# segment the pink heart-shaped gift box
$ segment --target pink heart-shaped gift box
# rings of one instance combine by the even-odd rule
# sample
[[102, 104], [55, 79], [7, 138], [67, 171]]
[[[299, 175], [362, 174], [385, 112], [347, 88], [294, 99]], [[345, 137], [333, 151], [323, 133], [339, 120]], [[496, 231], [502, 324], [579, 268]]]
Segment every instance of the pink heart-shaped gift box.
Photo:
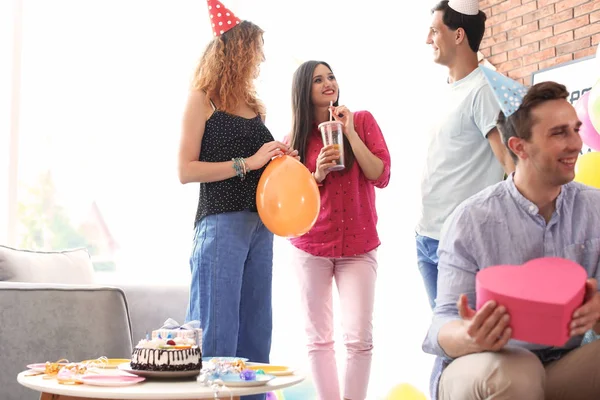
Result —
[[518, 340], [535, 344], [553, 346], [563, 346], [570, 338], [569, 327], [574, 311], [583, 304], [587, 274], [586, 270], [578, 264], [566, 259], [554, 257], [546, 257], [532, 260], [520, 266], [512, 265], [502, 265], [485, 268], [476, 274], [476, 307], [478, 311], [488, 300], [494, 300], [498, 304], [504, 306], [511, 318], [512, 338]]

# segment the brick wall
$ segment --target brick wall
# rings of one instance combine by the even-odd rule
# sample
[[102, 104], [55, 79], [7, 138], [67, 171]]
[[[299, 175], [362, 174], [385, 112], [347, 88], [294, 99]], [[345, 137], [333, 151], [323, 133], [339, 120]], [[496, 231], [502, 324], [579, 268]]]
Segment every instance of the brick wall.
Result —
[[535, 71], [576, 59], [596, 54], [596, 47], [600, 41], [600, 0], [480, 0], [480, 8], [487, 14], [486, 32], [480, 48], [481, 52], [489, 62], [495, 66], [497, 70], [526, 85], [531, 85], [531, 74]]

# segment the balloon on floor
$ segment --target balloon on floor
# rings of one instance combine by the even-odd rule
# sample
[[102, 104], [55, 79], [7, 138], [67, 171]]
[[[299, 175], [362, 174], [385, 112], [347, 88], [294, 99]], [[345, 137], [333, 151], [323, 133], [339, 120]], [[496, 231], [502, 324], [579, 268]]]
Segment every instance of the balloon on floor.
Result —
[[401, 383], [390, 390], [390, 391], [384, 400], [427, 400], [426, 396], [420, 391], [413, 386], [409, 384], [405, 383]]

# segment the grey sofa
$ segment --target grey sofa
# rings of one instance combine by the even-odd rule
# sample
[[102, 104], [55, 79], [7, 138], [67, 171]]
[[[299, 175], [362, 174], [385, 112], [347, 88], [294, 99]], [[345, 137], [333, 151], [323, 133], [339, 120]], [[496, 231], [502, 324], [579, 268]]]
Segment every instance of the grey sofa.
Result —
[[160, 327], [168, 317], [183, 323], [188, 299], [188, 287], [184, 285], [176, 286], [118, 285], [110, 286], [94, 284], [88, 253], [83, 249], [50, 253], [21, 251], [0, 245], [0, 400], [33, 400], [39, 398], [39, 394], [18, 384], [15, 378], [29, 363], [51, 361], [66, 358], [70, 361], [80, 361], [105, 356], [111, 358], [129, 358], [134, 345], [149, 332]]

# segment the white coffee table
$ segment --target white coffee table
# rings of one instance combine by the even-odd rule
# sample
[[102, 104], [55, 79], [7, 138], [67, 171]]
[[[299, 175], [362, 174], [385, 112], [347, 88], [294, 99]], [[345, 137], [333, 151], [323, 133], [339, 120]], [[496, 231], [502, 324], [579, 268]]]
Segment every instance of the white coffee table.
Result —
[[[148, 380], [131, 386], [117, 387], [108, 387], [85, 385], [66, 385], [60, 384], [54, 379], [44, 379], [43, 375], [27, 376], [28, 371], [23, 371], [18, 375], [17, 379], [20, 384], [33, 390], [43, 393], [98, 399], [138, 399], [149, 400], [156, 399], [173, 400], [196, 399], [215, 399], [215, 394], [213, 389], [202, 385], [193, 378], [184, 380]], [[227, 399], [231, 396], [240, 396], [265, 393], [292, 386], [301, 382], [306, 378], [301, 374], [295, 373], [293, 375], [279, 376], [262, 386], [246, 387], [230, 387], [218, 393], [220, 399]]]

